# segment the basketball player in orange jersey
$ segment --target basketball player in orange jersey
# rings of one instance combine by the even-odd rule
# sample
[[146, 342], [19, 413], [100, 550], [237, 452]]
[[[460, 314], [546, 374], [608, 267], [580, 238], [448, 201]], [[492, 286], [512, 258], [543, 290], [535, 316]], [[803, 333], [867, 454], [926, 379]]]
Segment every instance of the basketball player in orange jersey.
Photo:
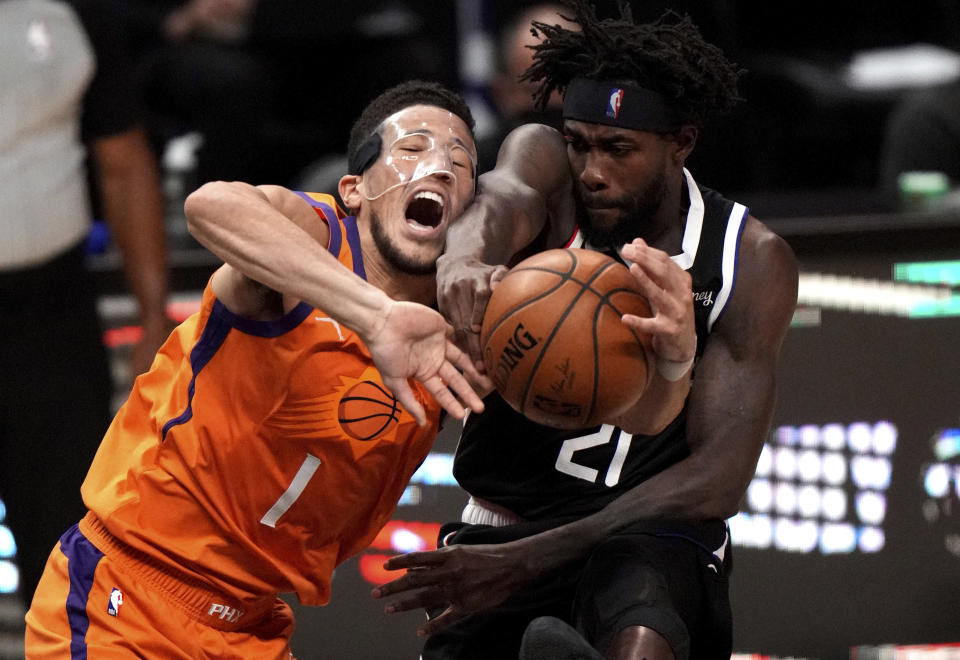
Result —
[[460, 371], [486, 388], [490, 386], [446, 335], [453, 331], [430, 305], [436, 300], [435, 265], [450, 226], [474, 195], [476, 156], [470, 111], [459, 96], [436, 84], [413, 82], [390, 89], [367, 106], [354, 127], [349, 145], [350, 174], [341, 179], [338, 193], [355, 215], [342, 211], [331, 196], [225, 182], [208, 183], [188, 197], [186, 211], [191, 232], [224, 261], [204, 291], [201, 310], [174, 331], [113, 421], [82, 486], [87, 516], [63, 535], [51, 555], [27, 616], [26, 649], [28, 658], [289, 658], [293, 615], [277, 593], [294, 591], [305, 605], [327, 603], [333, 567], [365, 547], [389, 518], [408, 480], [431, 448], [443, 409], [456, 418], [483, 405]]
[[[574, 431], [552, 430], [524, 419], [491, 394], [485, 412], [469, 415], [458, 446], [453, 473], [471, 496], [461, 523], [440, 531], [445, 548], [390, 559], [386, 567], [416, 569], [374, 591], [376, 598], [401, 593], [388, 612], [424, 607], [434, 616], [419, 629], [428, 636], [423, 660], [519, 657], [525, 660], [580, 658], [727, 659], [731, 656], [731, 617], [727, 587], [732, 552], [725, 520], [737, 512], [772, 422], [778, 354], [796, 302], [798, 273], [792, 250], [743, 207], [698, 184], [685, 166], [705, 119], [737, 102], [737, 69], [686, 20], [669, 13], [653, 24], [635, 24], [624, 2], [618, 19], [598, 20], [590, 4], [577, 0], [570, 11], [580, 30], [533, 23], [544, 36], [524, 77], [540, 82], [537, 97], [541, 105], [555, 88], [563, 91], [563, 134], [542, 126], [521, 127], [505, 141], [495, 169], [480, 179], [480, 193], [438, 265], [440, 307], [464, 338], [477, 331], [489, 293], [514, 250], [537, 236], [549, 216], [555, 245], [566, 243], [601, 250], [628, 263], [656, 313], [652, 319], [624, 318], [624, 323], [653, 334], [660, 381], [690, 370], [695, 355], [690, 395], [680, 411], [659, 431], [638, 431], [632, 419]], [[695, 353], [681, 329], [692, 316], [696, 330]]]

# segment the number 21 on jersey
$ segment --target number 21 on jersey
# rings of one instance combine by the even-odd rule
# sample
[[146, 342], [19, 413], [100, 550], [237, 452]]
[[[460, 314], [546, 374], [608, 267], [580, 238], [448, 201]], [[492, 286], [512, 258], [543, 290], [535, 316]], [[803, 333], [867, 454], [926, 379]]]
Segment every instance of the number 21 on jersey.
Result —
[[618, 484], [623, 466], [627, 456], [633, 436], [612, 425], [604, 424], [595, 432], [589, 435], [570, 438], [563, 442], [555, 466], [555, 470], [596, 484], [599, 475], [599, 470], [576, 463], [573, 456], [577, 451], [605, 444], [616, 441], [617, 445], [610, 463], [603, 478], [604, 485], [612, 487]]

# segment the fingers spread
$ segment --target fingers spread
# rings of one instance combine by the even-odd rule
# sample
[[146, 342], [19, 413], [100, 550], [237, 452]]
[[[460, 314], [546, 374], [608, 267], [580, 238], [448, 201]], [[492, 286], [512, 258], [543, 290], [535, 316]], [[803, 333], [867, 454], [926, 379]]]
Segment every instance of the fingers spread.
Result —
[[[425, 426], [427, 422], [426, 414], [422, 406], [415, 396], [406, 379], [384, 376], [383, 380], [385, 385], [397, 398], [400, 403], [414, 418], [419, 426]], [[441, 382], [441, 388], [444, 389]]]
[[[463, 419], [466, 413], [465, 409], [446, 385], [442, 377], [439, 374], [422, 381], [424, 386], [442, 407], [452, 416], [457, 419]], [[457, 374], [461, 379], [461, 375]]]

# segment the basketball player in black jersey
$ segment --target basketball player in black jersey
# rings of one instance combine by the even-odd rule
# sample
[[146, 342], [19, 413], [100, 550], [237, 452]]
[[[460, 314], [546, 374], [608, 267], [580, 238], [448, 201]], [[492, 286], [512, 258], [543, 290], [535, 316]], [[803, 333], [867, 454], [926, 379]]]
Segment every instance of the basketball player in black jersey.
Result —
[[505, 140], [495, 169], [482, 178], [470, 222], [459, 222], [438, 265], [440, 306], [477, 359], [476, 335], [489, 294], [516, 252], [533, 240], [540, 248], [571, 244], [602, 250], [633, 264], [631, 270], [655, 311], [654, 319], [623, 318], [623, 322], [653, 335], [658, 375], [636, 409], [599, 427], [567, 432], [540, 426], [515, 413], [495, 393], [487, 397], [485, 412], [468, 417], [456, 454], [454, 474], [471, 497], [461, 523], [443, 528], [439, 550], [391, 558], [388, 569], [410, 568], [406, 575], [373, 591], [375, 597], [403, 594], [386, 611], [426, 608], [432, 617], [418, 629], [427, 639], [423, 659], [578, 658], [730, 658], [732, 626], [727, 587], [732, 555], [725, 520], [737, 512], [772, 422], [778, 354], [796, 302], [797, 268], [791, 249], [743, 207], [698, 184], [684, 166], [706, 118], [738, 102], [736, 68], [686, 20], [669, 13], [653, 24], [634, 24], [625, 2], [619, 19], [598, 20], [592, 8], [580, 0], [571, 9], [580, 31], [533, 23], [543, 37], [525, 77], [540, 83], [537, 99], [542, 104], [556, 88], [564, 92], [564, 135], [543, 126], [523, 126]]

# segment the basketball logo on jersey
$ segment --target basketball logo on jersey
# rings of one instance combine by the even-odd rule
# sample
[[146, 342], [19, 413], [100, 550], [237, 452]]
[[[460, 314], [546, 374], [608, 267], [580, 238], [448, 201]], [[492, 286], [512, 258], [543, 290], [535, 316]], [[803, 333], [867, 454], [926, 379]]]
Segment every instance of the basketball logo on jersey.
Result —
[[401, 408], [395, 396], [383, 384], [370, 380], [361, 380], [348, 389], [340, 399], [338, 407], [338, 422], [345, 433], [356, 440], [368, 441], [394, 429], [399, 420]]
[[123, 597], [122, 593], [119, 589], [114, 587], [110, 594], [107, 609], [107, 613], [112, 616], [118, 617], [120, 608], [123, 603]]
[[623, 90], [619, 88], [614, 88], [609, 98], [606, 114], [609, 117], [614, 118], [618, 118], [624, 94]]

